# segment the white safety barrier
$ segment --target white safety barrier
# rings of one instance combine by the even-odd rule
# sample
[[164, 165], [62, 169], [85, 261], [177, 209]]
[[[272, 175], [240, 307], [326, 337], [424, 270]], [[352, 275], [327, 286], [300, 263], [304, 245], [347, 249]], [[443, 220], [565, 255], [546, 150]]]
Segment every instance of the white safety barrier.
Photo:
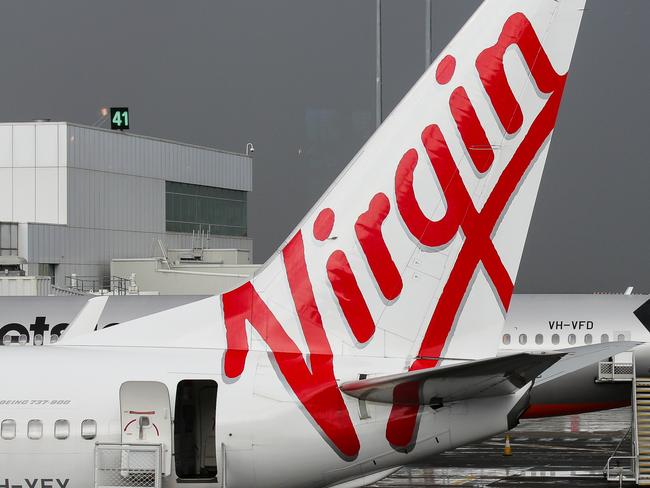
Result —
[[95, 488], [133, 487], [154, 488], [160, 488], [162, 475], [162, 445], [142, 445], [97, 443], [95, 450]]
[[634, 378], [633, 367], [633, 363], [624, 362], [600, 361], [598, 367], [598, 382], [630, 381]]

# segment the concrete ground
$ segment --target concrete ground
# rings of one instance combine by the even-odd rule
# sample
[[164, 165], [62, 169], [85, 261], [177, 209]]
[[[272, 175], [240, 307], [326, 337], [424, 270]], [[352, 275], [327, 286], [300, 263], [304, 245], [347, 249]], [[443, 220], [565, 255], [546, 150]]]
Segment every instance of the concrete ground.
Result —
[[[478, 443], [461, 447], [433, 458], [430, 463], [404, 468], [373, 486], [380, 488], [435, 487], [463, 486], [470, 487], [501, 487], [536, 488], [552, 486], [591, 487], [618, 487], [618, 482], [607, 482], [603, 476], [603, 469], [609, 457], [630, 427], [631, 413], [629, 408], [571, 416], [542, 419], [525, 420], [515, 429], [510, 431], [513, 456], [503, 456], [504, 438], [500, 436]], [[629, 453], [629, 443], [626, 439], [621, 448], [625, 454]], [[635, 483], [622, 483], [627, 487]]]

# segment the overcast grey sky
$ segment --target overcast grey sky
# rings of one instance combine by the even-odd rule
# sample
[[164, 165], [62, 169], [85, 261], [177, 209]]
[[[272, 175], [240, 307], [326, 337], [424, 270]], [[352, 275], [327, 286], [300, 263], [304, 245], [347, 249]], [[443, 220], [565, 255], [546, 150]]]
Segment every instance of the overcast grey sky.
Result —
[[[249, 206], [249, 231], [254, 240], [256, 263], [266, 259], [371, 134], [374, 120], [374, 0], [178, 0], [113, 0], [109, 2], [82, 0], [25, 0], [0, 3], [1, 119], [7, 121], [43, 118], [93, 124], [100, 106], [129, 105], [133, 132], [242, 152], [248, 140], [255, 143], [254, 187]], [[517, 284], [518, 293], [619, 291], [634, 284], [638, 291], [650, 292], [650, 162], [647, 154], [650, 135], [650, 41], [647, 33], [650, 5], [648, 0], [591, 0], [585, 13]], [[424, 69], [424, 0], [383, 0], [384, 114], [389, 112]], [[474, 0], [433, 0], [433, 53], [439, 52], [480, 3]]]

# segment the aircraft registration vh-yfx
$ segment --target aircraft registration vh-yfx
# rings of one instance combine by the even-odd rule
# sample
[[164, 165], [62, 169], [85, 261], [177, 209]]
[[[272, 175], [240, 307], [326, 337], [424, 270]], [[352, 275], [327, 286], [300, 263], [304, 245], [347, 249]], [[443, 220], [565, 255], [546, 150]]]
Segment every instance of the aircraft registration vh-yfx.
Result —
[[[583, 355], [608, 357], [632, 346], [624, 342], [559, 353], [518, 353], [497, 358], [497, 351], [583, 11], [584, 0], [487, 1], [483, 4], [256, 276], [233, 291], [95, 332], [93, 305], [83, 309], [56, 346], [40, 348], [3, 348], [0, 360], [2, 371], [21, 371], [19, 376], [4, 375], [0, 401], [0, 486], [153, 486], [159, 479], [163, 486], [293, 487], [304, 486], [354, 487], [372, 483], [406, 464], [510, 429], [528, 406], [530, 387], [538, 376], [555, 368], [570, 369]], [[57, 365], [55, 375], [33, 367], [34, 363]]]

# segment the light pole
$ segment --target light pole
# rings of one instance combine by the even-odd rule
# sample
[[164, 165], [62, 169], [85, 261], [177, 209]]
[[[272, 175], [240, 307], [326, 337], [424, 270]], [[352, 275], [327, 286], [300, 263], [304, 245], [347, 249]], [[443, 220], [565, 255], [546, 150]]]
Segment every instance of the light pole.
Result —
[[376, 101], [376, 127], [380, 127], [382, 120], [382, 81], [381, 52], [381, 0], [376, 0]]
[[246, 144], [245, 153], [248, 156], [253, 154], [255, 150], [254, 146], [252, 142], [249, 142]]
[[432, 26], [431, 13], [431, 0], [425, 0], [425, 5], [426, 9], [425, 16], [425, 57], [426, 55], [425, 64], [425, 70], [429, 67], [432, 61], [431, 59], [432, 43]]

